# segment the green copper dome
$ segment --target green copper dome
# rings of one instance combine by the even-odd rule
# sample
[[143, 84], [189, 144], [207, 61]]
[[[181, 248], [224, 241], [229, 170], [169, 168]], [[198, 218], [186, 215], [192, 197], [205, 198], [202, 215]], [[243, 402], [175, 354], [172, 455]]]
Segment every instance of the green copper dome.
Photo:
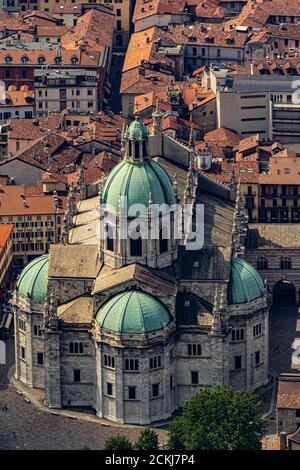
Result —
[[22, 271], [17, 283], [16, 288], [17, 292], [30, 299], [34, 301], [44, 301], [47, 289], [48, 281], [48, 275], [49, 255], [44, 255], [34, 259]]
[[[174, 201], [174, 195], [173, 186], [170, 177], [161, 165], [151, 159], [135, 162], [124, 159], [119, 164], [114, 167], [105, 183], [102, 199], [102, 204], [108, 204], [112, 206], [114, 210], [118, 210], [119, 200], [119, 196], [123, 197], [127, 205], [127, 214], [130, 216], [136, 216], [136, 211], [130, 209], [133, 204], [141, 204], [147, 208], [149, 203], [150, 192], [151, 194], [152, 203], [160, 205], [165, 204], [172, 205]], [[140, 212], [142, 216], [146, 216], [145, 210]]]
[[153, 332], [164, 328], [170, 323], [171, 319], [169, 314], [165, 308], [160, 302], [150, 295], [141, 291], [125, 291], [114, 296], [103, 305], [98, 312], [96, 319], [101, 328], [119, 333], [138, 334]]
[[127, 135], [129, 139], [134, 140], [140, 140], [145, 139], [149, 136], [148, 135], [147, 129], [143, 122], [137, 117], [136, 117], [134, 121], [131, 122], [127, 131]]
[[231, 262], [231, 268], [229, 284], [228, 289], [228, 302], [231, 304], [242, 304], [263, 296], [264, 292], [264, 284], [262, 279], [258, 272], [248, 263], [242, 259], [234, 258]]

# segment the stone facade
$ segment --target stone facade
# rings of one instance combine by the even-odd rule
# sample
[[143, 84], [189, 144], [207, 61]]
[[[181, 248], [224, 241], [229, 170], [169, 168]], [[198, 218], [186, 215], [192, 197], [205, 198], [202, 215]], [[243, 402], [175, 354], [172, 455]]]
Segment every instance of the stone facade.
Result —
[[[131, 258], [126, 243], [122, 249], [106, 250], [105, 244], [90, 234], [92, 225], [77, 223], [83, 216], [89, 224], [89, 213], [93, 215], [105, 188], [101, 188], [89, 210], [79, 204], [77, 212], [69, 205], [66, 220], [73, 214], [72, 224], [65, 224], [65, 232], [61, 245], [51, 245], [45, 302], [35, 302], [22, 294], [18, 283], [14, 296], [16, 343], [16, 378], [32, 387], [45, 388], [45, 402], [51, 408], [76, 407], [93, 409], [98, 416], [115, 422], [146, 425], [166, 420], [202, 387], [212, 387], [219, 384], [231, 384], [236, 388], [257, 389], [268, 382], [268, 292], [258, 274], [246, 263], [244, 268], [252, 273], [260, 287], [259, 292], [238, 303], [230, 300], [230, 291], [236, 289], [231, 274], [233, 260], [239, 257], [242, 261], [246, 221], [243, 214], [240, 189], [236, 186], [230, 191], [217, 183], [206, 184], [197, 173], [191, 160], [189, 171], [179, 169], [174, 165], [174, 172], [178, 172], [178, 184], [173, 185], [174, 195], [183, 202], [205, 201], [204, 247], [192, 252], [187, 251], [185, 238], [178, 241], [171, 240], [166, 251], [159, 253], [159, 247], [143, 249], [141, 255]], [[126, 302], [116, 311], [111, 307], [113, 313], [109, 328], [100, 316], [110, 301], [125, 293], [139, 293], [145, 301], [144, 305], [135, 304], [131, 311]], [[146, 308], [148, 300], [159, 310], [150, 313], [151, 318], [165, 312], [169, 319], [158, 328], [149, 326], [149, 313]], [[250, 292], [252, 287], [241, 277], [241, 289]], [[37, 353], [43, 353], [43, 364], [37, 364]], [[142, 127], [138, 128], [138, 139], [142, 139]], [[113, 322], [117, 314], [121, 319], [117, 325]], [[117, 237], [115, 247], [120, 247], [121, 241]], [[137, 318], [136, 324], [130, 323], [132, 318]], [[105, 315], [105, 320], [111, 313], [110, 309]], [[77, 243], [67, 243], [74, 238]], [[147, 218], [152, 221], [148, 211]]]

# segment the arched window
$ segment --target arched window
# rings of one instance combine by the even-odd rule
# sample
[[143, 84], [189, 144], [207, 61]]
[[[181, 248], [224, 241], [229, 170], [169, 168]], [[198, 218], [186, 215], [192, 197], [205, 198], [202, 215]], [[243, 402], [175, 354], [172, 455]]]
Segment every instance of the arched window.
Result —
[[159, 251], [161, 254], [167, 252], [168, 250], [168, 239], [163, 236], [164, 235], [166, 235], [161, 227], [159, 237]]
[[112, 226], [108, 224], [106, 227], [106, 232], [107, 236], [106, 241], [106, 249], [109, 251], [114, 251], [114, 234]]
[[61, 62], [61, 57], [57, 56], [55, 58], [55, 64], [60, 64]]
[[142, 239], [140, 236], [136, 239], [130, 239], [130, 255], [135, 257], [142, 256]]
[[21, 58], [22, 63], [28, 63], [29, 60], [27, 55], [23, 55]]
[[268, 262], [266, 258], [262, 255], [258, 257], [257, 262], [257, 269], [260, 270], [267, 270], [268, 268]]
[[71, 62], [74, 66], [75, 65], [78, 63], [78, 57], [75, 55], [71, 57]]
[[146, 142], [144, 139], [142, 143], [143, 152], [143, 156], [144, 158], [147, 154]]
[[5, 62], [7, 63], [11, 63], [12, 61], [12, 56], [9, 54], [5, 56]]
[[38, 63], [41, 64], [45, 63], [45, 57], [42, 55], [38, 57]]
[[140, 146], [139, 141], [135, 141], [135, 158], [138, 159], [140, 158]]
[[292, 269], [292, 265], [291, 260], [289, 257], [282, 257], [281, 260], [281, 269], [285, 269], [288, 270]]

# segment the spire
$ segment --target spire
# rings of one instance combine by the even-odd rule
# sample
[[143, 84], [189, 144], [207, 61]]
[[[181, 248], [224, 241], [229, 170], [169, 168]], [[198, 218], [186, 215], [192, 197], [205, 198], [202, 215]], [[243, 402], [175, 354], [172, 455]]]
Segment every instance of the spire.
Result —
[[237, 185], [237, 191], [235, 209], [233, 221], [232, 236], [232, 253], [233, 257], [243, 257], [245, 249], [244, 243], [247, 232], [248, 217], [245, 213], [244, 204], [244, 199], [242, 191], [240, 180]]
[[162, 126], [163, 114], [160, 109], [160, 100], [157, 96], [156, 105], [156, 107], [154, 112], [152, 113], [153, 129], [152, 135], [160, 135], [162, 132]]
[[189, 141], [189, 147], [194, 150], [195, 150], [195, 143], [194, 126], [192, 121], [190, 118], [191, 123], [191, 127]]

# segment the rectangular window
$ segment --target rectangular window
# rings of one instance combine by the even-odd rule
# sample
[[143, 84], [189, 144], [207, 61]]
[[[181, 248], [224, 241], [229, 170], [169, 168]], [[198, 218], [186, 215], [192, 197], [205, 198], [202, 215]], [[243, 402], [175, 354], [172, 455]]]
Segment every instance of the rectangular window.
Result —
[[34, 336], [42, 336], [42, 331], [40, 325], [35, 324], [34, 327]]
[[174, 387], [174, 384], [173, 375], [171, 375], [170, 378], [170, 389], [171, 391]]
[[188, 355], [191, 356], [201, 356], [201, 345], [199, 344], [188, 344]]
[[157, 384], [152, 384], [152, 396], [154, 397], [158, 397], [159, 393], [159, 383], [155, 383]]
[[37, 361], [38, 365], [43, 365], [44, 363], [44, 356], [42, 352], [38, 352], [37, 355]]
[[241, 369], [242, 367], [242, 356], [234, 356], [235, 369]]
[[74, 369], [73, 373], [74, 375], [74, 382], [80, 382], [81, 380], [81, 371], [78, 369]]
[[260, 351], [256, 351], [255, 354], [255, 363], [256, 365], [260, 364]]
[[83, 343], [81, 342], [70, 342], [69, 345], [69, 352], [72, 354], [83, 354]]
[[258, 336], [262, 334], [262, 323], [259, 323], [253, 326], [253, 337], [254, 337]]
[[138, 371], [139, 369], [139, 364], [138, 359], [125, 359], [125, 370], [128, 371]]
[[25, 347], [21, 346], [20, 349], [20, 354], [22, 359], [25, 359]]
[[114, 369], [115, 367], [115, 361], [114, 357], [106, 354], [104, 354], [104, 366], [110, 368]]
[[113, 394], [113, 384], [109, 382], [107, 382], [107, 395], [112, 396]]
[[191, 382], [194, 386], [195, 385], [199, 384], [199, 375], [198, 371], [191, 371]]
[[156, 369], [161, 367], [162, 363], [161, 356], [155, 356], [151, 358], [150, 357], [149, 364], [149, 368], [152, 369]]
[[233, 329], [231, 333], [231, 340], [234, 341], [243, 341], [244, 339], [244, 329], [242, 328], [240, 329]]
[[136, 387], [129, 387], [128, 390], [128, 395], [129, 399], [133, 399], [132, 400], [136, 399]]

